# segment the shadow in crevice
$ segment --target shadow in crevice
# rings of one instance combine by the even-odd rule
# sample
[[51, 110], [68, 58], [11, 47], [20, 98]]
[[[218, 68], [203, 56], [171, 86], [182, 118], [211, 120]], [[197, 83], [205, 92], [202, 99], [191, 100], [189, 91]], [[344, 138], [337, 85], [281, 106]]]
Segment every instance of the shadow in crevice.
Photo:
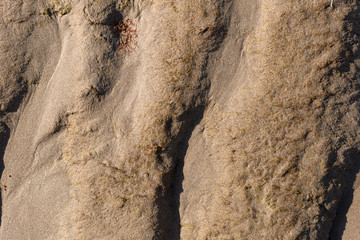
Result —
[[[5, 167], [4, 163], [4, 159], [5, 149], [7, 144], [10, 137], [10, 130], [7, 125], [3, 122], [0, 122], [0, 175], [1, 177]], [[2, 197], [0, 193], [0, 224], [1, 226], [2, 208]], [[2, 188], [1, 186], [1, 190], [4, 190]], [[2, 192], [4, 191], [0, 191]]]
[[[216, 25], [212, 31], [204, 30], [200, 34], [211, 43], [208, 47], [207, 52], [208, 54], [204, 63], [201, 68], [202, 75], [198, 80], [201, 85], [200, 91], [192, 96], [192, 103], [186, 111], [176, 119], [173, 119], [165, 123], [166, 132], [171, 133], [171, 127], [175, 120], [182, 124], [178, 133], [168, 145], [167, 149], [160, 149], [159, 156], [161, 161], [166, 158], [171, 159], [170, 165], [174, 164], [169, 172], [163, 175], [163, 184], [166, 189], [157, 188], [157, 198], [155, 204], [158, 211], [157, 220], [158, 224], [155, 228], [155, 237], [152, 239], [161, 240], [180, 240], [181, 229], [180, 220], [180, 195], [183, 191], [183, 183], [184, 177], [183, 170], [185, 157], [189, 147], [189, 141], [196, 127], [200, 123], [203, 118], [206, 106], [208, 102], [208, 97], [211, 82], [208, 78], [207, 71], [209, 64], [210, 53], [219, 50], [228, 32], [228, 26], [230, 19], [231, 11], [218, 15], [216, 21]], [[225, 11], [225, 2], [219, 5], [219, 12]]]
[[[360, 39], [360, 25], [359, 21], [360, 11], [360, 4], [355, 1], [348, 0], [346, 4], [351, 4], [352, 10], [345, 19], [343, 27], [346, 34], [345, 36], [344, 49], [342, 50], [340, 59], [342, 63], [339, 68], [342, 73], [346, 73], [350, 71], [352, 67], [355, 67], [355, 74], [348, 75], [352, 85], [351, 91], [353, 91], [349, 100], [349, 104], [355, 105], [358, 110], [357, 117], [360, 113], [360, 88], [359, 81], [360, 73], [359, 64], [355, 63], [360, 59], [360, 49], [356, 47], [359, 43]], [[342, 239], [347, 223], [347, 215], [354, 199], [354, 186], [357, 174], [360, 172], [360, 151], [355, 147], [346, 151], [345, 151], [343, 156], [345, 160], [344, 164], [344, 168], [339, 167], [332, 170], [333, 174], [332, 179], [337, 179], [341, 183], [345, 182], [345, 187], [342, 191], [341, 197], [338, 205], [332, 227], [329, 236], [329, 240], [340, 240]], [[357, 120], [357, 124], [359, 124], [359, 120]]]
[[179, 136], [170, 144], [169, 143], [170, 148], [166, 150], [169, 157], [173, 159], [175, 165], [174, 165], [172, 170], [163, 176], [163, 182], [167, 189], [163, 189], [159, 188], [157, 193], [156, 206], [158, 209], [158, 217], [157, 215], [158, 225], [155, 230], [155, 239], [163, 239], [180, 240], [180, 214], [179, 210], [180, 204], [180, 194], [184, 191], [182, 186], [184, 178], [183, 171], [185, 155], [186, 155], [189, 145], [188, 143], [195, 128], [200, 122], [202, 120], [204, 112], [204, 106], [191, 110], [186, 112], [177, 119], [184, 123], [181, 127]]
[[19, 77], [16, 81], [16, 83], [17, 83], [15, 92], [12, 94], [11, 98], [8, 99], [6, 105], [5, 103], [5, 108], [3, 113], [2, 111], [0, 115], [6, 115], [7, 113], [16, 112], [19, 108], [24, 98], [28, 91], [28, 84], [26, 84], [24, 79], [23, 77]]
[[196, 112], [189, 112], [182, 116], [186, 119], [191, 119], [189, 126], [184, 126], [185, 130], [183, 141], [179, 144], [179, 148], [178, 148], [180, 160], [178, 161], [174, 171], [173, 180], [171, 184], [170, 200], [172, 201], [176, 210], [175, 212], [173, 226], [170, 234], [169, 239], [180, 240], [180, 231], [181, 227], [180, 222], [180, 214], [179, 210], [180, 206], [180, 195], [183, 191], [183, 186], [182, 186], [184, 178], [183, 170], [185, 157], [189, 147], [189, 141], [196, 126], [200, 123], [203, 118], [204, 112], [204, 106]]
[[356, 149], [351, 149], [345, 153], [345, 158], [350, 159], [351, 162], [346, 173], [346, 177], [347, 187], [344, 192], [341, 199], [333, 222], [333, 226], [330, 232], [329, 240], [341, 240], [344, 233], [347, 222], [347, 218], [346, 216], [353, 201], [354, 197], [354, 186], [356, 179], [357, 174], [360, 172], [360, 151]]
[[[169, 239], [180, 240], [181, 229], [180, 218], [180, 195], [183, 191], [183, 187], [182, 186], [184, 178], [183, 170], [184, 166], [184, 161], [185, 155], [180, 162], [179, 160], [174, 172], [173, 181], [171, 187], [171, 202], [172, 202], [175, 209], [173, 218], [173, 222], [169, 236]], [[185, 152], [187, 152], [188, 145], [187, 142], [184, 145]]]

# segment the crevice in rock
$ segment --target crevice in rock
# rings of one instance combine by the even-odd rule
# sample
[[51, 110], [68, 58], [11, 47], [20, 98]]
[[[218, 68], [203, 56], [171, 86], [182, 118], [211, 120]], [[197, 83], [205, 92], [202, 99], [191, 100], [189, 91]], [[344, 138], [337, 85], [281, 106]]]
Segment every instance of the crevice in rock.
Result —
[[[180, 195], [183, 191], [183, 182], [184, 178], [183, 169], [185, 164], [184, 160], [189, 147], [189, 142], [195, 128], [202, 121], [206, 107], [208, 103], [208, 98], [211, 82], [208, 75], [208, 68], [210, 53], [219, 50], [223, 42], [227, 35], [228, 31], [225, 23], [230, 21], [230, 17], [229, 12], [217, 15], [217, 25], [209, 35], [207, 40], [211, 43], [208, 47], [205, 59], [201, 68], [201, 75], [198, 81], [200, 84], [198, 92], [193, 95], [191, 101], [186, 110], [175, 119], [167, 119], [165, 127], [169, 137], [172, 137], [171, 130], [173, 124], [180, 122], [181, 126], [176, 137], [175, 135], [166, 148], [161, 150], [162, 156], [166, 156], [171, 159], [170, 170], [163, 177], [163, 185], [166, 188], [158, 189], [157, 193], [156, 206], [158, 211], [157, 220], [157, 225], [155, 228], [155, 235], [154, 239], [158, 240], [162, 239], [181, 240], [180, 209]], [[224, 9], [232, 5], [224, 1], [219, 6], [219, 11], [225, 11]]]
[[24, 81], [24, 80], [21, 76], [17, 81], [18, 85], [19, 83], [19, 88], [14, 93], [8, 101], [7, 104], [6, 109], [4, 109], [5, 114], [7, 113], [16, 112], [18, 109], [28, 91], [28, 85], [23, 83]]
[[204, 112], [205, 107], [203, 106], [198, 109], [194, 111], [188, 112], [184, 115], [184, 119], [188, 119], [188, 124], [183, 124], [182, 135], [182, 140], [176, 145], [178, 146], [176, 152], [173, 153], [176, 159], [176, 163], [174, 167], [173, 171], [171, 175], [171, 180], [167, 198], [169, 203], [172, 210], [172, 222], [168, 223], [169, 225], [170, 231], [167, 239], [181, 240], [180, 239], [181, 228], [180, 223], [180, 214], [179, 210], [180, 206], [180, 194], [184, 191], [182, 186], [184, 178], [183, 171], [184, 165], [184, 161], [189, 145], [189, 141], [193, 133], [196, 126], [200, 123], [203, 118]]
[[[319, 225], [319, 239], [327, 235], [329, 240], [338, 240], [342, 239], [347, 221], [347, 216], [349, 209], [352, 204], [354, 196], [354, 185], [356, 180], [356, 176], [360, 170], [360, 159], [359, 140], [350, 140], [353, 136], [343, 136], [336, 141], [338, 147], [330, 154], [328, 163], [329, 170], [322, 180], [323, 185], [327, 188], [325, 201], [320, 205], [323, 206], [320, 214], [328, 220]], [[360, 122], [359, 120], [360, 112], [359, 104], [360, 98], [359, 92], [360, 86], [358, 82], [360, 76], [359, 71], [358, 59], [360, 59], [358, 46], [360, 40], [359, 36], [360, 32], [359, 24], [358, 20], [360, 15], [359, 3], [351, 0], [346, 2], [352, 5], [352, 10], [345, 19], [344, 30], [346, 33], [344, 36], [344, 46], [339, 57], [338, 62], [340, 63], [339, 70], [347, 78], [349, 87], [342, 90], [342, 94], [349, 95], [346, 99], [346, 104], [352, 105], [356, 109], [352, 109], [353, 118], [352, 127], [359, 126]], [[352, 145], [341, 152], [341, 146], [346, 145], [349, 140]], [[330, 209], [326, 209], [324, 206], [332, 201], [336, 202]], [[351, 74], [351, 68], [356, 68], [355, 74]], [[347, 113], [343, 112], [338, 121]], [[336, 185], [333, 188], [329, 187], [332, 183]]]
[[158, 224], [155, 228], [155, 239], [180, 239], [180, 215], [179, 211], [180, 201], [180, 195], [183, 191], [182, 184], [184, 178], [183, 173], [184, 160], [189, 145], [188, 143], [195, 128], [202, 120], [205, 107], [202, 106], [192, 111], [185, 112], [183, 116], [186, 120], [182, 126], [178, 138], [174, 139], [173, 144], [170, 144], [171, 148], [167, 151], [173, 160], [174, 164], [169, 172], [163, 176], [163, 184], [166, 188], [159, 187], [157, 190], [157, 198], [155, 204], [158, 211], [157, 220]]
[[351, 149], [344, 153], [345, 157], [350, 161], [348, 168], [348, 172], [344, 174], [339, 174], [338, 168], [333, 170], [334, 171], [341, 176], [344, 175], [346, 179], [345, 180], [346, 184], [340, 201], [339, 202], [335, 217], [333, 221], [332, 227], [330, 230], [329, 240], [341, 240], [344, 232], [347, 221], [347, 217], [346, 216], [351, 205], [353, 201], [354, 195], [354, 189], [353, 187], [356, 180], [356, 176], [360, 170], [360, 151], [356, 149]]
[[[4, 163], [4, 159], [5, 149], [7, 145], [8, 141], [10, 137], [10, 130], [7, 125], [3, 122], [0, 122], [0, 176], [2, 176], [5, 167]], [[2, 186], [1, 185], [0, 204], [0, 224], [1, 226], [2, 210], [2, 197], [3, 191], [6, 191], [6, 188]]]

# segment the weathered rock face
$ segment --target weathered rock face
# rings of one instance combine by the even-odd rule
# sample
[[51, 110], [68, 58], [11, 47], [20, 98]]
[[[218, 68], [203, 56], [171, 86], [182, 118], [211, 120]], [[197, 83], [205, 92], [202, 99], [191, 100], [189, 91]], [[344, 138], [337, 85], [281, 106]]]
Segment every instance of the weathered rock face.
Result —
[[360, 124], [360, 62], [359, 52], [360, 16], [357, 1], [343, 1], [331, 9], [329, 0], [299, 1], [278, 0], [264, 1], [231, 0], [60, 0], [1, 0], [0, 5], [0, 144], [2, 200], [1, 239], [325, 239], [342, 236], [343, 227], [339, 227], [349, 206], [342, 204], [348, 201], [360, 164], [358, 128]]

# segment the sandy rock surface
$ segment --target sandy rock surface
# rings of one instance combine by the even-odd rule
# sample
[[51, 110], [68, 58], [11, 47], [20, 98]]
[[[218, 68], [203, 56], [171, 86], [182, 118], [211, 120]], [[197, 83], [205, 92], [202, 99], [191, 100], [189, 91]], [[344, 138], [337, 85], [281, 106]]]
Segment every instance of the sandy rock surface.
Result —
[[1, 218], [0, 239], [12, 240], [43, 239], [130, 239], [265, 239], [333, 239], [355, 240], [359, 236], [360, 182], [360, 48], [360, 4], [353, 0], [335, 1], [334, 8], [330, 7], [330, 0], [271, 0], [265, 1], [231, 0], [0, 0], [0, 156], [1, 186]]

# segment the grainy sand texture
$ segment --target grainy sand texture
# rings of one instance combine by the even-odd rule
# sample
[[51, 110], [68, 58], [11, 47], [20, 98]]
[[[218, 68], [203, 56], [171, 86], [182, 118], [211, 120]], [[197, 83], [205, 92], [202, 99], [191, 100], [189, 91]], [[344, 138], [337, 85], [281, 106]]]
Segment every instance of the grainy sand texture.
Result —
[[163, 240], [243, 240], [326, 240], [353, 240], [360, 239], [360, 29], [360, 2], [353, 0], [334, 1], [333, 7], [329, 0], [69, 0], [0, 0], [0, 112], [1, 240]]

